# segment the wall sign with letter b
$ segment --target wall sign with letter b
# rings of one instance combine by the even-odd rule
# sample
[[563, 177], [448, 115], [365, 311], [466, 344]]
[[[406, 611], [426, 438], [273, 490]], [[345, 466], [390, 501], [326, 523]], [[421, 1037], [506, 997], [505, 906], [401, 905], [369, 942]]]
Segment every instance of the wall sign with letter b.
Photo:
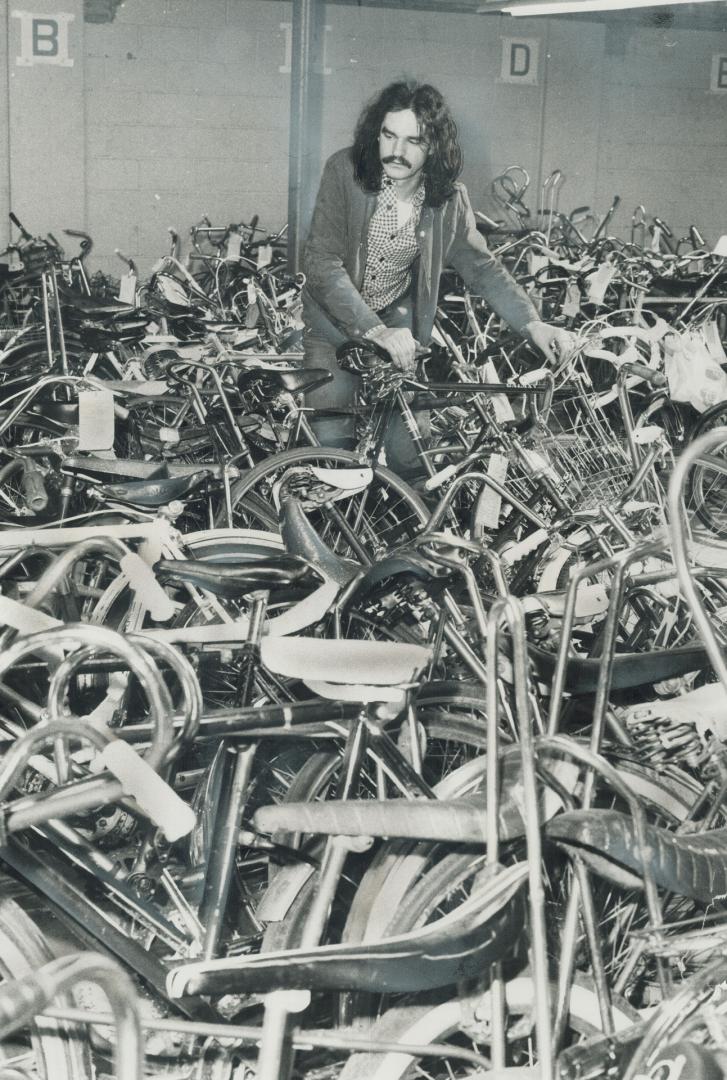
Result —
[[75, 61], [69, 56], [69, 38], [68, 27], [75, 17], [72, 13], [36, 14], [25, 11], [13, 10], [11, 16], [20, 20], [20, 52], [16, 59], [16, 66], [32, 66], [38, 64], [51, 64], [59, 66], [72, 67]]
[[538, 66], [539, 38], [511, 38], [502, 38], [501, 81], [530, 85], [536, 85], [538, 80]]

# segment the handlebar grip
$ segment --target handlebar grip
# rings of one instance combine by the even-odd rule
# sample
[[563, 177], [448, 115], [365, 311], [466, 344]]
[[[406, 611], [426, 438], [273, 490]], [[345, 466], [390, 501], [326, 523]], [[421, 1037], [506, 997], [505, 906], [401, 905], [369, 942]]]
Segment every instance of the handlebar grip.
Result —
[[663, 220], [656, 216], [654, 216], [653, 221], [656, 226], [659, 227], [662, 232], [666, 237], [670, 238], [674, 235], [670, 228]]
[[424, 487], [427, 492], [435, 491], [444, 483], [456, 474], [458, 467], [455, 465], [449, 465], [444, 468], [427, 479], [424, 484]]
[[521, 541], [507, 545], [498, 552], [502, 563], [506, 567], [511, 566], [525, 557], [550, 539], [550, 533], [545, 529], [539, 528]]
[[108, 769], [121, 783], [125, 794], [132, 796], [143, 811], [162, 831], [167, 839], [172, 842], [188, 834], [194, 828], [196, 817], [194, 812], [150, 765], [129, 745], [118, 739], [113, 739], [97, 758], [100, 765]]
[[620, 368], [642, 379], [657, 388], [667, 386], [667, 378], [663, 373], [656, 371], [646, 365], [636, 362], [625, 362]]
[[124, 254], [120, 249], [116, 248], [114, 251], [117, 256], [126, 263], [130, 270], [135, 273], [136, 271], [136, 266], [134, 260]]
[[500, 228], [504, 222], [493, 219], [481, 211], [476, 210], [475, 215], [477, 219], [490, 229], [494, 230]]
[[31, 234], [27, 232], [27, 231], [14, 213], [11, 211], [8, 216], [10, 220], [16, 227], [20, 231], [22, 238], [28, 240], [32, 239]]
[[43, 474], [36, 464], [30, 460], [25, 460], [23, 469], [21, 483], [27, 507], [35, 514], [43, 512], [48, 507], [48, 494], [45, 486]]

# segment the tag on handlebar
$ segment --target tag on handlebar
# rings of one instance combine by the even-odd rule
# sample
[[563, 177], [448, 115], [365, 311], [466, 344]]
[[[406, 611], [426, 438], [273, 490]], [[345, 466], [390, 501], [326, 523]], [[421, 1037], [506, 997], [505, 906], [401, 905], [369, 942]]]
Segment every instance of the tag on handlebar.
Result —
[[611, 262], [604, 262], [599, 267], [588, 279], [588, 298], [592, 303], [603, 304], [605, 294], [608, 287], [613, 279], [616, 272], [616, 268]]
[[[488, 486], [483, 488], [475, 507], [474, 522], [476, 526], [492, 531], [498, 528], [502, 502], [501, 494]], [[494, 453], [490, 456], [486, 474], [501, 485], [504, 485], [508, 469], [508, 460], [506, 456], [498, 453]]]
[[[500, 424], [515, 420], [515, 414], [510, 403], [509, 398], [503, 395], [493, 394], [489, 397], [489, 401], [494, 411], [496, 419]], [[489, 383], [497, 383], [501, 382], [496, 370], [495, 366], [492, 360], [489, 358], [482, 368], [484, 380]]]
[[258, 270], [268, 265], [272, 262], [273, 250], [272, 246], [268, 244], [262, 244], [258, 247], [257, 254], [257, 261], [256, 263]]
[[113, 394], [107, 390], [94, 390], [90, 391], [80, 391], [78, 395], [79, 417], [79, 451], [96, 451], [109, 450], [113, 448], [115, 432], [115, 418]]
[[121, 276], [118, 298], [120, 302], [136, 307], [137, 295], [137, 277], [134, 271], [130, 270]]
[[227, 238], [225, 258], [226, 261], [239, 261], [241, 255], [242, 237], [240, 233], [231, 232]]
[[575, 279], [570, 279], [567, 284], [564, 301], [562, 309], [562, 314], [567, 317], [572, 317], [578, 315], [581, 310], [581, 292], [578, 283]]

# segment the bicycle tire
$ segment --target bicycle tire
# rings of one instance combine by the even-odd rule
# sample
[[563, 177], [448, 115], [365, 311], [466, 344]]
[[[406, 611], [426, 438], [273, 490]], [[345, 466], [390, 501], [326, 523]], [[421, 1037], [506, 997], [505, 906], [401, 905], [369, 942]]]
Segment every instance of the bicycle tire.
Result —
[[[72, 1026], [59, 1021], [45, 1019], [30, 1026], [28, 1051], [33, 1054], [38, 1080], [89, 1080], [92, 1074], [89, 1050]], [[0, 980], [18, 978], [32, 973], [54, 958], [54, 954], [39, 928], [16, 901], [3, 896], [0, 900]], [[3, 1060], [10, 1060], [17, 1064], [13, 1051], [14, 1047], [6, 1042], [0, 1044], [0, 1072], [3, 1072]], [[9, 1058], [4, 1058], [9, 1049]]]
[[[700, 523], [714, 535], [721, 539], [727, 539], [727, 475], [709, 464], [709, 458], [727, 468], [727, 440], [724, 445], [712, 450], [708, 459], [697, 461], [688, 475], [685, 498], [687, 512], [694, 514]], [[727, 402], [720, 402], [703, 413], [696, 423], [692, 435], [693, 439], [717, 427], [727, 425]]]
[[[460, 1031], [461, 1004], [456, 998], [438, 1004], [398, 1006], [386, 1012], [367, 1034], [372, 1042], [399, 1042], [422, 1045], [443, 1041]], [[476, 1077], [484, 1075], [480, 1070], [459, 1060], [429, 1059], [432, 1067], [423, 1072], [413, 1058], [406, 1054], [388, 1053], [362, 1053], [352, 1055], [339, 1075], [339, 1080], [412, 1080], [416, 1077], [426, 1076], [430, 1080], [460, 1080], [467, 1076]], [[570, 1000], [569, 1029], [578, 1034], [594, 1034], [601, 1029], [595, 989], [583, 983], [574, 984]], [[505, 991], [508, 1014], [517, 1017], [530, 1014], [533, 1006], [534, 990], [532, 977], [525, 975], [507, 981]], [[617, 1003], [615, 1014], [617, 1027], [624, 1029], [636, 1021], [637, 1015], [628, 1006]]]
[[[364, 491], [353, 494], [335, 503], [335, 509], [344, 516], [369, 556], [373, 558], [382, 551], [400, 544], [413, 536], [429, 518], [429, 511], [417, 494], [405, 481], [386, 468], [376, 465], [373, 469], [373, 481]], [[361, 468], [367, 465], [355, 452], [330, 448], [299, 447], [276, 454], [252, 468], [236, 481], [231, 492], [234, 524], [243, 527], [260, 527], [266, 514], [277, 520], [272, 493], [273, 486], [287, 468], [311, 465], [326, 468]], [[358, 558], [333, 518], [322, 508], [307, 514], [313, 526], [327, 545], [341, 556]], [[218, 524], [227, 524], [223, 512], [218, 519]]]
[[[289, 802], [310, 801], [320, 797], [337, 776], [341, 762], [340, 755], [334, 751], [321, 750], [310, 757], [290, 785], [283, 801]], [[317, 877], [314, 873], [300, 888], [283, 919], [268, 924], [263, 940], [263, 950], [292, 948], [298, 945], [308, 911], [311, 896], [317, 887]], [[427, 717], [430, 738], [457, 741], [459, 735], [481, 759], [486, 737], [484, 725], [479, 726], [464, 721]], [[271, 883], [271, 889], [279, 893], [286, 888], [286, 882], [289, 878], [293, 887], [299, 880], [295, 867], [278, 871]], [[465, 777], [467, 786], [471, 786], [470, 767], [474, 761], [460, 765], [447, 773], [446, 785], [456, 793], [457, 775]], [[275, 839], [289, 847], [300, 847], [302, 840], [301, 834], [279, 833]]]

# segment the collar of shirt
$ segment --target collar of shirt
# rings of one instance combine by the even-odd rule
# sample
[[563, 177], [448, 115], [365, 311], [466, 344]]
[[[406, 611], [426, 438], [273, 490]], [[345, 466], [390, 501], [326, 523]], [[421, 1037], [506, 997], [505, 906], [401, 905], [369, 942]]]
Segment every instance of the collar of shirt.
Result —
[[[395, 206], [398, 200], [397, 189], [395, 181], [384, 173], [382, 177], [382, 184], [379, 198], [380, 202], [388, 208]], [[420, 183], [411, 200], [413, 210], [413, 214], [418, 214], [423, 206], [425, 195], [425, 188], [423, 183]]]

